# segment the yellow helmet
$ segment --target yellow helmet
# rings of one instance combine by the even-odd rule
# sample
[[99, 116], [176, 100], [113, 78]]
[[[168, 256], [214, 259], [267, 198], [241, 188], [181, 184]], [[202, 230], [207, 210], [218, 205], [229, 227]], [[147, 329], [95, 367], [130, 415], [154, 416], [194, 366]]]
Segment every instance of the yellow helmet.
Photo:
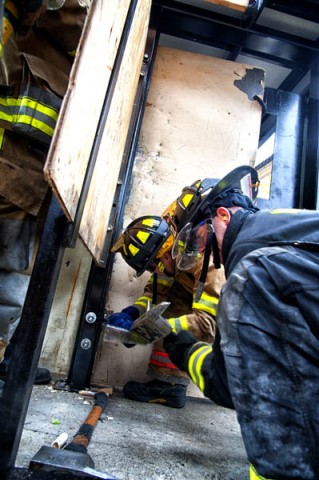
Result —
[[207, 178], [203, 180], [197, 180], [190, 185], [184, 187], [181, 194], [166, 208], [162, 214], [162, 218], [164, 218], [170, 226], [175, 235], [187, 223], [192, 214], [203, 199], [203, 197], [215, 186], [219, 179]]

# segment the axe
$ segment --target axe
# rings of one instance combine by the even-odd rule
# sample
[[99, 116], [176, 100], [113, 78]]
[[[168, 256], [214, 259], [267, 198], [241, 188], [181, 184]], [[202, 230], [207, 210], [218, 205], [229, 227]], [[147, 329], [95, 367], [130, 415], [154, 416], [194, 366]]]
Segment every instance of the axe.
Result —
[[107, 394], [103, 392], [98, 392], [94, 394], [95, 401], [93, 407], [85, 420], [82, 424], [70, 443], [62, 450], [47, 446], [42, 446], [29, 463], [30, 470], [40, 470], [52, 472], [56, 471], [66, 473], [71, 473], [88, 478], [99, 479], [116, 480], [115, 477], [111, 476], [106, 473], [98, 471], [94, 469], [94, 463], [91, 457], [87, 452], [87, 448], [97, 423], [107, 404]]

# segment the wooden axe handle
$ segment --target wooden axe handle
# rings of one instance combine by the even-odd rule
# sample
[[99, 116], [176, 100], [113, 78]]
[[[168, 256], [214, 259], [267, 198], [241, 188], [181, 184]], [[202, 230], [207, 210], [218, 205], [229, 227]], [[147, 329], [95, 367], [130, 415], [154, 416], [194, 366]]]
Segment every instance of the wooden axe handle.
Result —
[[103, 388], [97, 389], [95, 391], [93, 390], [81, 390], [78, 392], [80, 395], [94, 397], [96, 394], [97, 393], [101, 392], [112, 395], [111, 394], [113, 393], [113, 388], [111, 387], [107, 387]]
[[95, 403], [87, 417], [73, 438], [72, 442], [65, 448], [68, 450], [75, 450], [86, 449], [91, 439], [94, 430], [99, 419], [101, 415], [105, 409], [107, 402], [107, 394], [103, 392], [99, 392], [95, 394]]

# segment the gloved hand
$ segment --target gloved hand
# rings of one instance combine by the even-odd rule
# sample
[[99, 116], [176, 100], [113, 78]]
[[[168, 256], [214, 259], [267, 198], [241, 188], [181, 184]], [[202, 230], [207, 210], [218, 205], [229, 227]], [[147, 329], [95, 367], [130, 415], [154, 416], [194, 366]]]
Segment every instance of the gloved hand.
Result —
[[188, 372], [187, 364], [190, 351], [194, 345], [198, 342], [189, 332], [185, 330], [181, 330], [176, 334], [172, 332], [164, 338], [163, 343], [164, 348], [172, 361], [179, 369]]
[[114, 313], [108, 317], [107, 318], [107, 323], [110, 325], [122, 328], [127, 330], [131, 329], [134, 322], [139, 316], [139, 311], [136, 307], [132, 306], [131, 306], [124, 308], [121, 312], [115, 313]]

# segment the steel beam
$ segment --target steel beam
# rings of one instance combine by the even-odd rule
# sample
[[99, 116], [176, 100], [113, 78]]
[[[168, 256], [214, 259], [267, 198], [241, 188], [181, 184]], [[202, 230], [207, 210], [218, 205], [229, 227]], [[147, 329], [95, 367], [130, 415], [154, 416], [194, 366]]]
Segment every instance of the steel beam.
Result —
[[305, 140], [306, 142], [306, 147], [303, 174], [303, 187], [301, 203], [301, 208], [318, 209], [318, 181], [319, 159], [319, 59], [313, 66], [311, 70], [311, 76], [309, 92], [307, 119], [307, 127]]
[[15, 333], [15, 342], [2, 397], [0, 401], [0, 453], [0, 472], [5, 475], [14, 465], [24, 425], [38, 363], [46, 330], [64, 250], [62, 243], [66, 227], [66, 221], [62, 211], [55, 197], [53, 196], [48, 212], [42, 234], [25, 301], [19, 324]]
[[280, 91], [272, 89], [265, 89], [264, 101], [266, 106], [268, 119], [274, 121], [275, 143], [272, 159], [272, 169], [271, 176], [270, 197], [268, 201], [260, 200], [257, 205], [261, 208], [298, 208], [300, 204], [300, 196], [302, 161], [302, 152], [304, 128], [305, 110], [305, 97], [288, 92]]

